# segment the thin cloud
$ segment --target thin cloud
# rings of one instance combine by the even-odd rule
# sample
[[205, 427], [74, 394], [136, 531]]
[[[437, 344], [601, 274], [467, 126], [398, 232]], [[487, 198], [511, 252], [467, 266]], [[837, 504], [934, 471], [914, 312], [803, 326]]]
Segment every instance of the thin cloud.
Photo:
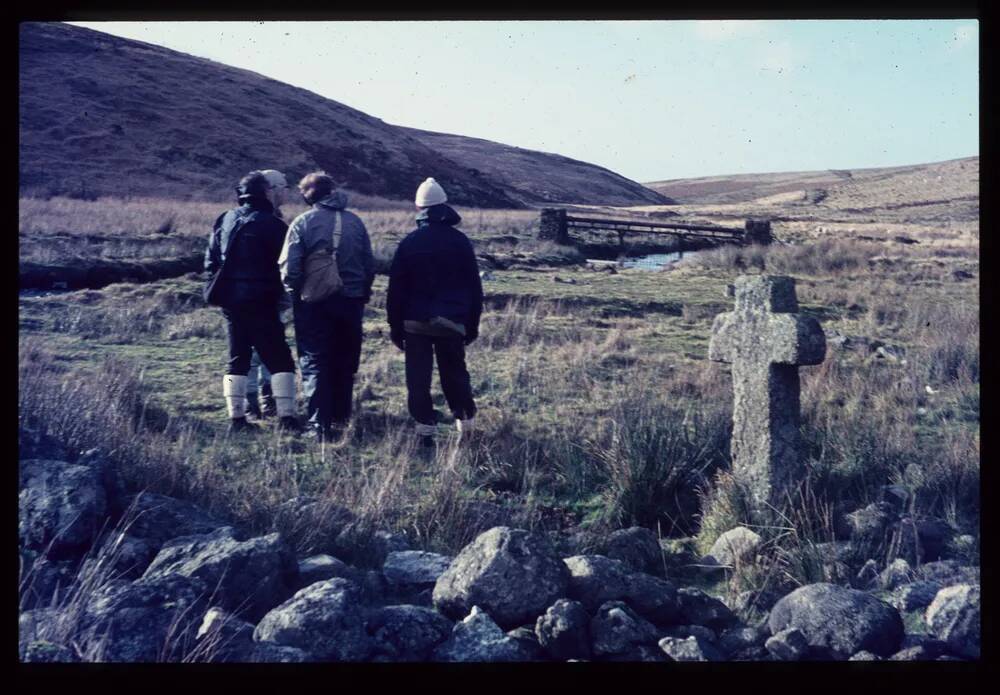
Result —
[[723, 40], [758, 35], [764, 30], [764, 22], [757, 20], [698, 20], [693, 23], [693, 30], [696, 37], [707, 40]]

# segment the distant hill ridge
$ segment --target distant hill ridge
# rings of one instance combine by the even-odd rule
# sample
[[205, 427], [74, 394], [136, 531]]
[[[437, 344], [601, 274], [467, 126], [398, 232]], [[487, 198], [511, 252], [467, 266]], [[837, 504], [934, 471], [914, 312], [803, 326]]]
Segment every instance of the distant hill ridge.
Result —
[[813, 192], [822, 191], [824, 202], [831, 204], [848, 195], [856, 201], [863, 196], [874, 206], [889, 204], [903, 204], [925, 200], [945, 200], [978, 198], [979, 174], [979, 156], [930, 163], [862, 169], [804, 171], [713, 176], [648, 182], [646, 186], [672, 197], [680, 204], [726, 204], [748, 202], [779, 202], [779, 197], [792, 197], [797, 193], [807, 196]]
[[282, 168], [294, 180], [311, 170], [325, 169], [348, 188], [367, 195], [409, 200], [422, 179], [432, 175], [444, 185], [455, 204], [485, 207], [516, 207], [557, 202], [586, 202], [615, 205], [671, 203], [666, 197], [605, 169], [571, 159], [480, 140], [395, 126], [317, 94], [247, 71], [153, 45], [59, 23], [23, 23], [19, 29], [20, 125], [19, 184], [22, 195], [121, 196], [154, 196], [218, 200], [230, 196], [239, 176], [256, 167]]

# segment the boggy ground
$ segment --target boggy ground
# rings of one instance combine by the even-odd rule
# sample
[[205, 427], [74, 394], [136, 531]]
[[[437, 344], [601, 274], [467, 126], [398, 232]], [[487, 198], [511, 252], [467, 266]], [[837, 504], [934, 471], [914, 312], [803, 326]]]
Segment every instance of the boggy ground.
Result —
[[[484, 282], [487, 305], [480, 338], [467, 352], [480, 413], [476, 438], [457, 446], [448, 416], [443, 417], [436, 454], [417, 451], [406, 412], [402, 355], [388, 341], [384, 310], [386, 277], [380, 276], [365, 316], [365, 345], [355, 391], [356, 420], [344, 447], [325, 447], [275, 433], [270, 422], [258, 437], [228, 439], [219, 382], [227, 358], [221, 314], [200, 301], [201, 279], [193, 274], [141, 284], [112, 284], [97, 290], [22, 295], [20, 302], [19, 416], [22, 426], [45, 430], [79, 449], [98, 446], [121, 464], [128, 486], [190, 499], [217, 515], [265, 533], [280, 523], [279, 507], [295, 498], [321, 498], [316, 516], [285, 530], [301, 555], [332, 550], [325, 510], [342, 505], [358, 516], [362, 534], [385, 528], [405, 534], [413, 546], [452, 555], [484, 529], [502, 523], [578, 539], [636, 524], [654, 529], [668, 546], [703, 555], [723, 531], [751, 522], [728, 475], [732, 396], [727, 366], [706, 361], [712, 317], [732, 306], [726, 287], [740, 273], [761, 271], [795, 276], [802, 310], [819, 318], [829, 338], [825, 364], [802, 369], [805, 454], [801, 487], [783, 511], [781, 529], [762, 530], [767, 550], [757, 562], [718, 582], [694, 571], [688, 579], [721, 596], [832, 579], [817, 548], [838, 537], [837, 519], [878, 499], [885, 484], [907, 489], [913, 518], [945, 520], [954, 536], [973, 535], [969, 561], [978, 564], [979, 428], [978, 229], [969, 224], [895, 223], [876, 230], [870, 222], [777, 222], [774, 230], [783, 243], [767, 248], [722, 248], [660, 272], [593, 269], [585, 265], [531, 266], [541, 258], [563, 263], [581, 258], [533, 240], [537, 218], [525, 214], [461, 211], [481, 253], [505, 258]], [[410, 225], [408, 211], [362, 212], [383, 257]], [[209, 221], [192, 219], [182, 235], [196, 249]], [[68, 214], [46, 228], [73, 230], [78, 217]], [[900, 550], [890, 547], [874, 559], [884, 568]], [[37, 258], [41, 245], [21, 252]]]

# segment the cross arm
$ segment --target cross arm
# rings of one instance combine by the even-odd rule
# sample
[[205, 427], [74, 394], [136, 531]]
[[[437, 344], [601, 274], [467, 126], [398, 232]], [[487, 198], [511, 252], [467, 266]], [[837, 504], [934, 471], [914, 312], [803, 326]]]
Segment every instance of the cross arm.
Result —
[[736, 315], [732, 312], [726, 312], [716, 316], [713, 322], [709, 347], [709, 360], [723, 362], [731, 362], [735, 359], [738, 334], [736, 328]]
[[771, 345], [771, 361], [778, 364], [797, 365], [818, 365], [824, 360], [826, 351], [825, 336], [819, 323], [815, 318], [801, 314], [772, 314], [768, 321], [766, 341]]

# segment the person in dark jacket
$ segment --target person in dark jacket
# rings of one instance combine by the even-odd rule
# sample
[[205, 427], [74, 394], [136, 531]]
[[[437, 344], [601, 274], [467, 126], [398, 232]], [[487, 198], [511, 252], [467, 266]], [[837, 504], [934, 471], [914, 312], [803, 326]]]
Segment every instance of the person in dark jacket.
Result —
[[246, 384], [253, 348], [257, 350], [263, 363], [272, 374], [271, 382], [280, 428], [296, 431], [300, 429], [295, 413], [295, 367], [279, 316], [278, 307], [283, 291], [277, 263], [286, 231], [286, 224], [274, 214], [276, 191], [262, 172], [255, 171], [242, 178], [237, 189], [239, 206], [220, 215], [215, 222], [206, 252], [204, 267], [211, 277], [206, 292], [206, 302], [221, 307], [226, 323], [230, 361], [222, 384], [233, 431], [256, 429], [246, 421]]
[[[303, 197], [312, 207], [294, 219], [289, 227], [279, 259], [281, 279], [292, 298], [296, 338], [311, 431], [321, 440], [339, 440], [348, 425], [352, 410], [354, 378], [360, 364], [364, 306], [370, 299], [375, 267], [370, 239], [364, 224], [358, 216], [346, 210], [347, 195], [335, 189], [334, 181], [322, 171], [305, 175], [298, 185]], [[305, 262], [309, 255], [323, 247], [336, 250], [337, 267], [343, 284], [340, 291], [318, 302], [304, 302], [299, 295], [304, 281]]]
[[470, 432], [476, 410], [465, 360], [465, 347], [477, 339], [483, 300], [483, 292], [474, 250], [467, 236], [455, 227], [462, 218], [448, 205], [445, 190], [432, 178], [428, 178], [417, 190], [415, 202], [420, 211], [417, 217], [417, 228], [400, 242], [391, 265], [387, 299], [387, 315], [392, 343], [405, 352], [409, 412], [416, 422], [416, 430], [426, 444], [432, 444], [436, 421], [430, 391], [434, 359], [436, 357], [443, 392], [460, 433]]

